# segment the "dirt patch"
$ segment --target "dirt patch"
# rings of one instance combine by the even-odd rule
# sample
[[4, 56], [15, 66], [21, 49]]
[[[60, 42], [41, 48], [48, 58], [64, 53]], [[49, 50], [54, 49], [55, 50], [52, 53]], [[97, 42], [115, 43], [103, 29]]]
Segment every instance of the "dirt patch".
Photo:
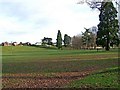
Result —
[[89, 70], [85, 72], [70, 72], [56, 73], [52, 73], [52, 74], [47, 76], [42, 74], [7, 74], [3, 76], [2, 80], [3, 84], [3, 88], [58, 88], [63, 87], [67, 84], [74, 80], [83, 78], [84, 77], [88, 75], [94, 71], [95, 70]]

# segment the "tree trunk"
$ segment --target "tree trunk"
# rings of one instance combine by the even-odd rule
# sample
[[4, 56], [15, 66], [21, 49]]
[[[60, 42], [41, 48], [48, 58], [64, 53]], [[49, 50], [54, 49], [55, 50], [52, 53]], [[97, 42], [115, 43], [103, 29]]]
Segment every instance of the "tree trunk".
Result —
[[110, 47], [109, 48], [109, 43], [107, 43], [106, 47], [106, 51], [109, 51]]
[[106, 51], [109, 51], [110, 49], [110, 44], [109, 46], [110, 41], [109, 36], [109, 32], [108, 35], [106, 43], [106, 49], [105, 47]]

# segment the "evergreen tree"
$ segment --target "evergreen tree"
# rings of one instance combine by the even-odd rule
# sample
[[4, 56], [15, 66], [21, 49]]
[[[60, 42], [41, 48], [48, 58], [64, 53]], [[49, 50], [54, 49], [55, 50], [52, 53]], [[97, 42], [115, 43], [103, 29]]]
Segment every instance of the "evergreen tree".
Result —
[[83, 33], [82, 34], [82, 38], [83, 46], [84, 44], [86, 48], [90, 47], [92, 42], [92, 32], [90, 32], [90, 30], [85, 28], [86, 31]]
[[63, 48], [62, 47], [62, 36], [60, 30], [58, 30], [57, 38], [57, 42], [56, 45], [58, 48], [59, 49]]
[[65, 47], [69, 46], [71, 42], [71, 37], [66, 34], [64, 36], [64, 41], [63, 39], [64, 45]]
[[99, 18], [100, 22], [98, 25], [97, 39], [96, 41], [97, 45], [103, 45], [101, 46], [105, 47], [105, 48], [108, 52], [110, 48], [110, 45], [117, 44], [117, 46], [119, 42], [118, 35], [119, 28], [118, 24], [118, 20], [116, 19], [117, 15], [117, 12], [112, 2], [102, 2], [100, 12]]

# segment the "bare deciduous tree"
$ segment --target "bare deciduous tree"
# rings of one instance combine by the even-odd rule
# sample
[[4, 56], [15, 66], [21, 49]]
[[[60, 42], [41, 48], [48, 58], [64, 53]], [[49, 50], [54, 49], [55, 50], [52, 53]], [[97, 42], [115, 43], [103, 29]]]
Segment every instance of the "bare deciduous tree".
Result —
[[75, 49], [81, 49], [83, 47], [82, 36], [80, 35], [75, 35], [77, 36], [73, 36], [72, 41], [72, 47]]

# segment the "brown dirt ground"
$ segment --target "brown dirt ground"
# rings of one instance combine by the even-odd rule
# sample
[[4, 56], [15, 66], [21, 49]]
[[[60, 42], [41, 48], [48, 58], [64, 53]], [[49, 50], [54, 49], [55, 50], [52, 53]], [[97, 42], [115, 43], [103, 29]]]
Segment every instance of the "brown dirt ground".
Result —
[[61, 88], [70, 83], [71, 81], [83, 78], [88, 75], [95, 71], [95, 70], [92, 69], [84, 72], [67, 72], [57, 73], [53, 73], [47, 76], [46, 76], [42, 74], [9, 74], [9, 75], [7, 74], [2, 77], [2, 82], [3, 88]]

